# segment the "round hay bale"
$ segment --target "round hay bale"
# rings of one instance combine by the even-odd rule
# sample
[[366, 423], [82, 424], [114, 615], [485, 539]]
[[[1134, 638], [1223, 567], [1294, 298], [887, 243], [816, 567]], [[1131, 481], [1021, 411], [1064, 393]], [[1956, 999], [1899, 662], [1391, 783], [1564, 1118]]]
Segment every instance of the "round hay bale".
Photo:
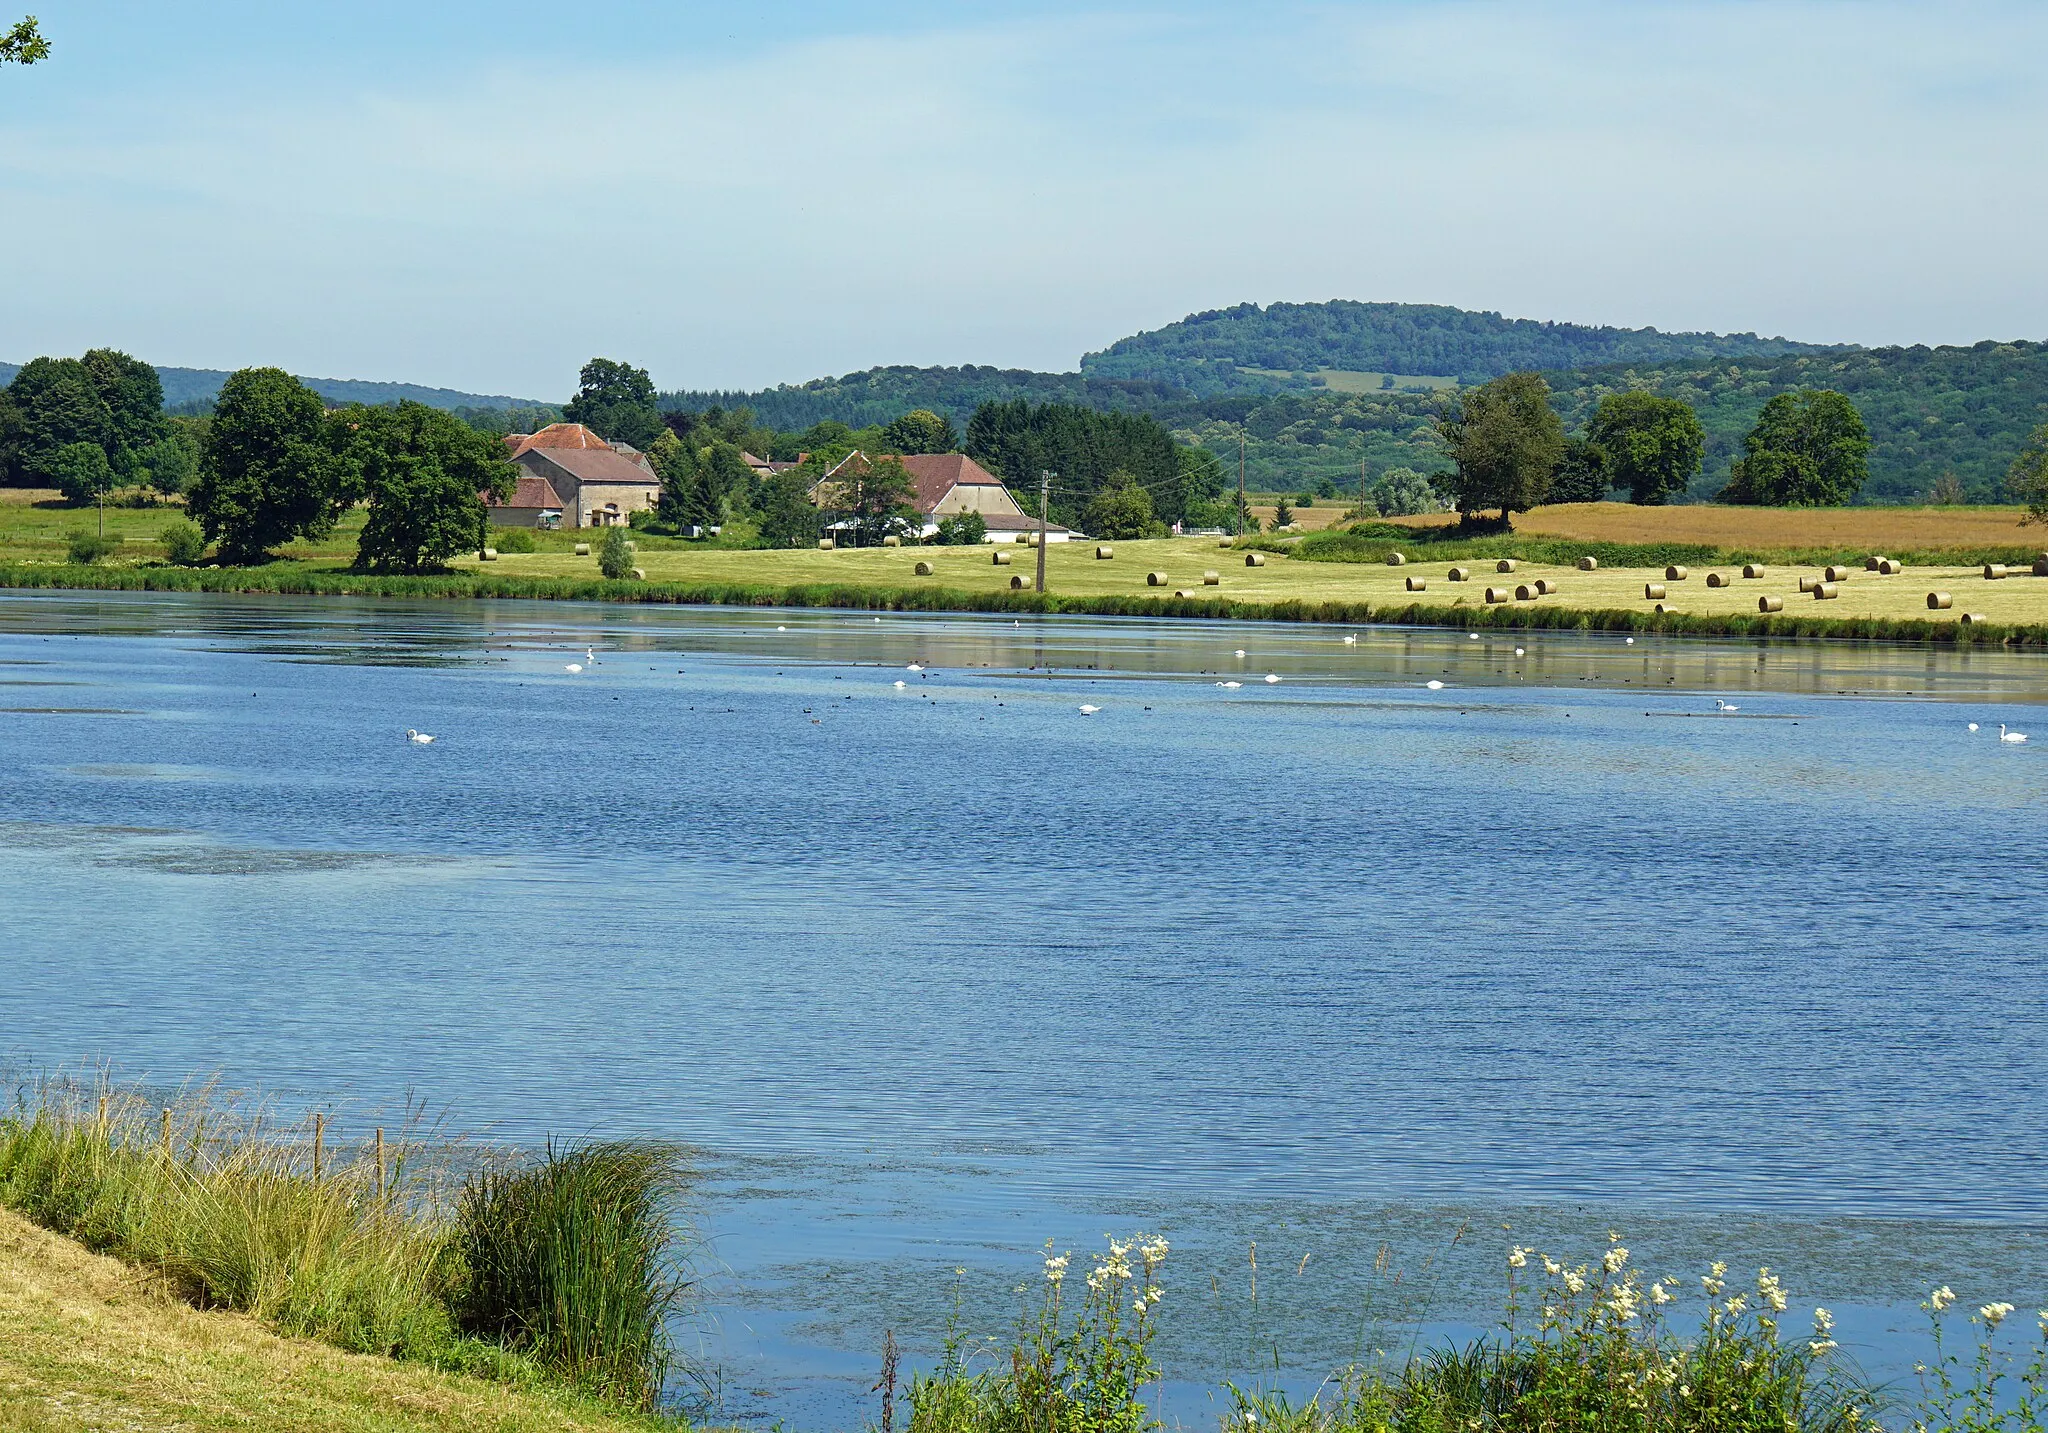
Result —
[[1881, 554], [1866, 557], [1864, 567], [1866, 571], [1875, 572], [1880, 571], [1881, 564], [1890, 560]]
[[1667, 581], [1683, 581], [1688, 579], [1689, 570], [1686, 566], [1673, 565], [1666, 568], [1665, 575]]
[[1800, 577], [1798, 585], [1798, 590], [1802, 595], [1810, 593], [1821, 583], [1819, 579], [1808, 577]]
[[497, 561], [499, 554], [495, 548], [483, 548], [479, 554], [479, 560], [484, 562]]
[[1662, 602], [1655, 604], [1653, 611], [1658, 614], [1664, 614], [1668, 612], [1675, 612], [1676, 608], [1669, 608]]
[[1168, 574], [1162, 571], [1152, 571], [1147, 573], [1146, 581], [1148, 586], [1159, 587], [1168, 585], [1169, 581]]
[[1962, 625], [1982, 625], [1988, 623], [1989, 619], [1985, 614], [1965, 612], [1960, 619]]
[[1927, 595], [1927, 607], [1931, 610], [1948, 610], [1952, 608], [1953, 599], [1950, 593], [1943, 591], [1930, 591]]
[[1220, 572], [1213, 570], [1209, 570], [1204, 572], [1202, 581], [1205, 586], [1215, 586], [1220, 585]]
[[591, 548], [589, 543], [576, 543], [573, 550], [575, 556], [586, 557], [591, 554]]
[[930, 576], [934, 574], [933, 564], [927, 560], [920, 560], [915, 564], [914, 574], [918, 576]]
[[1032, 578], [1020, 573], [1011, 576], [1009, 585], [1012, 590], [1028, 590], [1032, 584]]
[[2048, 557], [2044, 557], [2034, 561], [2032, 565], [2032, 575], [2039, 576], [2048, 576]]
[[1013, 561], [1013, 553], [998, 549], [992, 552], [992, 565], [1011, 565]]
[[1187, 589], [1175, 589], [1174, 598], [1185, 599], [1194, 597], [1196, 594]]
[[1484, 600], [1489, 604], [1511, 602], [1513, 594], [1508, 589], [1500, 587], [1486, 587], [1484, 594]]
[[1644, 587], [1644, 599], [1653, 601], [1663, 599], [1666, 595], [1666, 589], [1663, 584], [1653, 583], [1646, 583]]
[[1496, 572], [1502, 574], [1512, 574], [1516, 569], [1516, 559], [1503, 558], [1496, 563]]
[[1234, 540], [1227, 537], [1219, 540], [1218, 547], [1222, 549], [1228, 549], [1232, 547]]
[[643, 581], [647, 578], [644, 569], [636, 568], [631, 569], [630, 575], [632, 579]]
[[1852, 575], [1852, 569], [1845, 566], [1831, 565], [1824, 569], [1823, 580], [1827, 583], [1839, 583], [1849, 580]]
[[1718, 572], [1709, 572], [1706, 577], [1706, 586], [1713, 589], [1718, 589], [1730, 585], [1730, 579]]
[[1390, 566], [1401, 566], [1406, 564], [1407, 560], [1402, 553], [1395, 551], [1389, 553], [1386, 559], [1386, 564]]
[[1766, 573], [1766, 567], [1762, 564], [1753, 563], [1744, 565], [1741, 575], [1746, 579], [1762, 579]]
[[1877, 570], [1880, 575], [1890, 576], [1900, 574], [1904, 569], [1904, 563], [1887, 557], [1880, 560]]
[[1782, 612], [1784, 607], [1784, 599], [1780, 596], [1769, 595], [1758, 598], [1758, 610], [1762, 613], [1769, 613]]
[[836, 549], [836, 544], [834, 539], [830, 538], [822, 538], [818, 540], [817, 546], [819, 551], [832, 551]]
[[1246, 567], [1260, 567], [1266, 565], [1266, 558], [1263, 553], [1246, 553], [1245, 562]]
[[1556, 580], [1545, 578], [1539, 578], [1534, 585], [1538, 595], [1555, 595], [1559, 590], [1559, 584]]
[[1114, 550], [1112, 546], [1106, 545], [1098, 545], [1095, 550], [1095, 560], [1112, 560], [1114, 556]]
[[1816, 600], [1836, 600], [1839, 596], [1839, 584], [1834, 581], [1824, 581], [1815, 585], [1813, 589], [1813, 595]]
[[2007, 577], [2009, 569], [2003, 564], [1986, 564], [1982, 570], [1984, 580], [2002, 580]]
[[1464, 582], [1469, 580], [1471, 575], [1470, 569], [1454, 566], [1448, 570], [1447, 580], [1454, 582]]
[[1406, 590], [1410, 592], [1418, 592], [1427, 590], [1427, 579], [1416, 576], [1410, 576], [1405, 579]]
[[1515, 588], [1515, 601], [1534, 601], [1539, 594], [1534, 586], [1527, 584], [1521, 584]]
[[1598, 569], [1598, 559], [1591, 556], [1582, 556], [1578, 561], [1578, 569], [1584, 571], [1594, 571]]
[[901, 536], [892, 534], [884, 536], [882, 540], [882, 546], [886, 548], [900, 548], [902, 545]]

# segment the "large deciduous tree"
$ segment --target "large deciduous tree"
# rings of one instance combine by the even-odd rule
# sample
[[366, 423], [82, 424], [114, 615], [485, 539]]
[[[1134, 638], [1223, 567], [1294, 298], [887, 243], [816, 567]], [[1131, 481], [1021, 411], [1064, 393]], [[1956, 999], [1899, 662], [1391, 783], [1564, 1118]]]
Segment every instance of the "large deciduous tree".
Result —
[[1848, 396], [1832, 390], [1801, 389], [1776, 395], [1766, 403], [1753, 429], [1744, 439], [1744, 456], [1735, 462], [1731, 482], [1720, 494], [1720, 501], [1775, 506], [1836, 506], [1848, 502], [1866, 482], [1871, 442], [1862, 416]]
[[1120, 471], [1112, 474], [1103, 487], [1091, 498], [1083, 512], [1082, 525], [1089, 535], [1110, 540], [1133, 540], [1148, 537], [1160, 529], [1150, 495], [1132, 474]]
[[189, 504], [207, 539], [218, 544], [221, 562], [234, 566], [263, 561], [271, 549], [295, 538], [324, 536], [353, 499], [354, 489], [320, 396], [280, 369], [256, 367], [231, 374], [219, 394]]
[[822, 513], [809, 497], [810, 477], [798, 470], [786, 470], [770, 477], [762, 483], [757, 499], [760, 540], [769, 547], [782, 548], [806, 546], [817, 538], [822, 524]]
[[368, 499], [369, 511], [359, 542], [355, 566], [361, 569], [413, 573], [438, 569], [456, 553], [479, 546], [488, 519], [483, 493], [503, 501], [517, 482], [515, 469], [504, 458], [501, 443], [448, 413], [409, 400], [389, 408], [352, 408], [337, 417], [347, 437], [345, 455], [357, 489]]
[[2048, 522], [2048, 424], [2043, 424], [2032, 432], [2022, 450], [2009, 469], [2007, 477], [2008, 488], [2016, 499], [2026, 504], [2028, 512], [2025, 522]]
[[959, 438], [951, 420], [928, 409], [916, 409], [901, 415], [882, 429], [882, 443], [892, 451], [904, 454], [935, 454], [952, 452], [959, 444]]
[[1693, 408], [1681, 399], [1659, 396], [1640, 389], [1606, 395], [1601, 399], [1588, 427], [1588, 440], [1599, 450], [1606, 480], [1629, 490], [1632, 500], [1639, 505], [1657, 505], [1684, 493], [1691, 478], [1699, 471], [1706, 444], [1706, 434]]
[[160, 378], [154, 366], [118, 350], [102, 348], [88, 351], [80, 360], [108, 409], [110, 417], [108, 457], [116, 472], [125, 478], [133, 477], [141, 453], [165, 437], [167, 424], [163, 414], [163, 391]]
[[609, 359], [593, 358], [580, 371], [578, 392], [563, 409], [565, 421], [585, 425], [609, 441], [622, 442], [644, 450], [654, 442], [664, 427], [657, 405], [655, 388], [647, 371]]
[[88, 367], [79, 359], [38, 357], [25, 364], [8, 386], [11, 412], [9, 468], [19, 481], [57, 485], [53, 465], [60, 450], [78, 443], [92, 444], [106, 453], [113, 446], [114, 418]]
[[1519, 372], [1503, 376], [1465, 394], [1438, 415], [1435, 428], [1457, 468], [1448, 481], [1462, 519], [1468, 522], [1485, 509], [1499, 509], [1503, 525], [1516, 513], [1544, 503], [1565, 448], [1562, 421], [1549, 404], [1549, 386], [1537, 372]]

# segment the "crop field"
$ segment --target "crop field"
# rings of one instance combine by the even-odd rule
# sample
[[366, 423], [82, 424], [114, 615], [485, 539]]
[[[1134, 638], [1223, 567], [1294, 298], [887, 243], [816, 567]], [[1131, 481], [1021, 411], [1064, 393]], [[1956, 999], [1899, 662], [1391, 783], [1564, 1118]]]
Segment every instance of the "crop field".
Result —
[[[2048, 527], [2021, 525], [2022, 509], [2012, 506], [1927, 508], [1857, 507], [1827, 509], [1780, 509], [1711, 505], [1646, 507], [1609, 502], [1548, 506], [1514, 517], [1515, 532], [1588, 541], [1702, 543], [1731, 549], [1838, 548], [1892, 554], [1943, 549], [2027, 545], [2048, 551]], [[1404, 519], [1415, 524], [1442, 522], [1442, 518]]]

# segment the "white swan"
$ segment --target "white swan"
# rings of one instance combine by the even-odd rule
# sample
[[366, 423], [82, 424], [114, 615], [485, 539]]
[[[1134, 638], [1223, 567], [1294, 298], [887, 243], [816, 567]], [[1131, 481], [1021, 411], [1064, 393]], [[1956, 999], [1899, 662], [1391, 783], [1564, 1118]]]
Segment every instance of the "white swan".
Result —
[[1268, 673], [1264, 679], [1265, 683], [1270, 684], [1277, 684], [1282, 680], [1280, 676], [1273, 673]]
[[898, 680], [893, 683], [893, 687], [898, 690], [906, 689], [906, 684], [903, 680]]
[[564, 670], [568, 673], [573, 674], [581, 673], [584, 669], [583, 665], [579, 663], [571, 663], [566, 665]]
[[1078, 711], [1082, 714], [1087, 715], [1092, 715], [1098, 713], [1101, 707], [1091, 704], [1083, 704], [1078, 707]]
[[1346, 635], [1343, 640], [1346, 645], [1356, 645], [1358, 638], [1354, 635]]
[[1216, 685], [1221, 688], [1233, 690], [1240, 689], [1243, 683], [1233, 680], [1216, 683]]
[[407, 729], [406, 738], [409, 742], [417, 744], [431, 744], [436, 738], [429, 734], [425, 734], [413, 729]]
[[1514, 648], [1514, 655], [1518, 658], [1526, 656], [1525, 649], [1521, 647]]
[[1235, 657], [1240, 659], [1245, 658], [1247, 654], [1245, 650], [1241, 649], [1237, 649], [1234, 653]]
[[1468, 634], [1468, 639], [1475, 641], [1480, 640], [1480, 634], [1475, 632]]
[[1444, 685], [1440, 680], [1433, 679], [1425, 684], [1428, 690], [1437, 691], [1443, 689]]
[[595, 664], [594, 648], [587, 648], [585, 661]]
[[2001, 742], [2010, 743], [2025, 743], [2029, 738], [2027, 734], [2008, 730], [2005, 724], [2000, 724], [1999, 732]]
[[1740, 711], [1739, 706], [1727, 703], [1724, 699], [1716, 699], [1715, 703], [1717, 710], [1723, 713], [1731, 713]]
[[1625, 645], [1635, 645], [1635, 640], [1632, 636], [1625, 638]]
[[907, 666], [906, 670], [913, 672], [921, 672], [925, 669], [919, 664], [913, 662]]
[[1967, 725], [1967, 731], [1974, 733], [1980, 729], [1978, 723], [1970, 721]]

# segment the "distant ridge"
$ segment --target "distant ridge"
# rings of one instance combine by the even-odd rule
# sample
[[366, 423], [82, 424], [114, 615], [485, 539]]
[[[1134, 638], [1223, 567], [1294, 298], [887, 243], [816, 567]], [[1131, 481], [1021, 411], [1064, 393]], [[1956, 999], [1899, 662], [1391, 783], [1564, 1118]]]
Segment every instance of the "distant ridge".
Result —
[[[518, 408], [548, 406], [540, 401], [499, 395], [482, 395], [406, 383], [302, 377], [298, 380], [331, 402], [375, 405], [410, 400], [445, 410], [464, 408]], [[187, 404], [212, 402], [228, 376], [226, 371], [170, 367], [157, 367], [167, 409]], [[20, 364], [0, 363], [0, 387], [10, 382], [19, 370]]]
[[1125, 338], [1081, 359], [1081, 371], [1090, 378], [1162, 382], [1201, 395], [1252, 388], [1258, 375], [1336, 371], [1447, 376], [1472, 384], [1516, 370], [1563, 370], [1624, 363], [1650, 366], [1847, 352], [1856, 346], [1811, 344], [1753, 334], [1677, 333], [1522, 319], [1440, 305], [1335, 300], [1321, 303], [1244, 304], [1190, 315], [1176, 323]]

